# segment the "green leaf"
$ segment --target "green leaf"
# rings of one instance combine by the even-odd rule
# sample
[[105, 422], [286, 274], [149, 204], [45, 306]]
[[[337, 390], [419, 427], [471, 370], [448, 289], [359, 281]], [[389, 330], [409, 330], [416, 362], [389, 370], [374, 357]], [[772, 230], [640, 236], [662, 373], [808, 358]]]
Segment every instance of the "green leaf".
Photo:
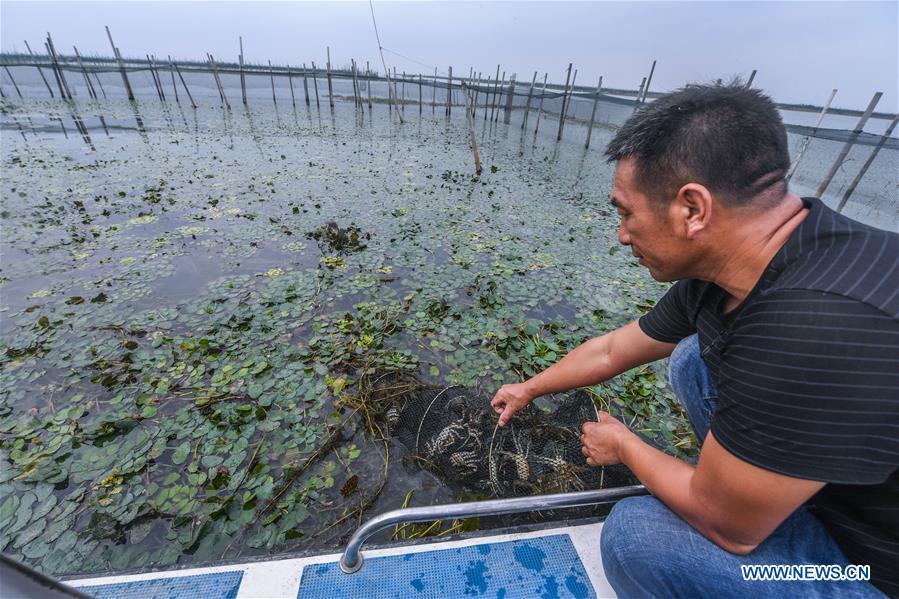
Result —
[[179, 445], [172, 454], [172, 464], [179, 465], [184, 463], [189, 455], [191, 450], [191, 444], [188, 440]]
[[208, 469], [217, 466], [223, 462], [222, 456], [208, 455], [201, 458], [201, 463], [203, 467]]

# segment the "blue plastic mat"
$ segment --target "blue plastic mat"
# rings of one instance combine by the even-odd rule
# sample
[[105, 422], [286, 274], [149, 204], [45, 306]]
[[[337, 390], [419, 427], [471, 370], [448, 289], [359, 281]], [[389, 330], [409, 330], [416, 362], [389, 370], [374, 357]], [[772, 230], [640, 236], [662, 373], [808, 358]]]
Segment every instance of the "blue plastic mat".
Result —
[[162, 578], [128, 582], [79, 587], [81, 591], [98, 599], [235, 599], [243, 575], [242, 571]]
[[308, 565], [303, 570], [297, 599], [312, 599], [342, 597], [387, 598], [402, 597], [457, 597], [486, 596], [499, 599], [539, 598], [550, 599], [567, 597], [592, 598], [596, 596], [582, 563], [568, 535], [561, 534], [521, 540], [366, 559], [362, 569], [353, 574], [344, 574], [337, 563]]

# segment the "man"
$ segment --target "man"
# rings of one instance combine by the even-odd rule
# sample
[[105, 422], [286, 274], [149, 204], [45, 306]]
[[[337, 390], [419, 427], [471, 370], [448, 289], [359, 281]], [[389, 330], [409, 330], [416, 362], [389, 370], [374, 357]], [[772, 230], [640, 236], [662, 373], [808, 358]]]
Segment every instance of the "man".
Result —
[[[617, 163], [612, 200], [620, 218], [619, 238], [658, 281], [678, 281], [648, 314], [618, 330], [583, 343], [550, 368], [524, 383], [503, 386], [491, 402], [503, 424], [536, 396], [599, 383], [629, 369], [670, 355], [670, 382], [703, 446], [696, 467], [656, 450], [607, 413], [583, 425], [583, 451], [590, 465], [626, 464], [653, 495], [618, 502], [604, 524], [601, 545], [605, 571], [613, 587], [623, 597], [770, 595], [878, 597], [899, 592], [899, 235], [864, 226], [832, 211], [815, 198], [802, 199], [787, 190], [788, 150], [786, 134], [777, 109], [766, 95], [737, 85], [689, 86], [656, 100], [633, 115], [609, 144], [605, 155]], [[739, 566], [754, 564], [870, 565], [871, 581], [746, 582]]]

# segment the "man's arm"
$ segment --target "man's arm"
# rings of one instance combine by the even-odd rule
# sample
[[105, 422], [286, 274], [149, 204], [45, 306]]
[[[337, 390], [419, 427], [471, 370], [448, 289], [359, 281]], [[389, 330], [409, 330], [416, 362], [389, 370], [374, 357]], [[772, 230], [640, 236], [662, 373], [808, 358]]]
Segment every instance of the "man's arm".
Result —
[[600, 422], [584, 423], [584, 451], [589, 465], [606, 465], [623, 463], [629, 467], [650, 492], [699, 532], [721, 547], [733, 553], [747, 554], [768, 537], [788, 516], [822, 488], [826, 483], [790, 477], [757, 467], [734, 456], [722, 447], [709, 432], [696, 467], [666, 454], [650, 446], [608, 414], [602, 412]]
[[544, 395], [599, 383], [637, 366], [669, 356], [676, 344], [660, 342], [646, 335], [640, 328], [638, 321], [634, 321], [610, 333], [586, 341], [567, 354], [557, 363], [523, 383], [502, 386], [497, 392], [491, 403], [496, 412], [500, 413], [499, 424], [503, 427], [513, 415], [535, 398]]

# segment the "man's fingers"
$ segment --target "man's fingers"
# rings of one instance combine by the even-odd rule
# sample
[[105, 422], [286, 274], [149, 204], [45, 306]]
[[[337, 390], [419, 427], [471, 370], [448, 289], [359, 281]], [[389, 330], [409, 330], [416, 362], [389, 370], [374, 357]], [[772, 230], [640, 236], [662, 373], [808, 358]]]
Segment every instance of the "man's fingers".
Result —
[[514, 412], [511, 406], [507, 404], [501, 414], [498, 423], [500, 427], [504, 427], [509, 420], [513, 416]]

